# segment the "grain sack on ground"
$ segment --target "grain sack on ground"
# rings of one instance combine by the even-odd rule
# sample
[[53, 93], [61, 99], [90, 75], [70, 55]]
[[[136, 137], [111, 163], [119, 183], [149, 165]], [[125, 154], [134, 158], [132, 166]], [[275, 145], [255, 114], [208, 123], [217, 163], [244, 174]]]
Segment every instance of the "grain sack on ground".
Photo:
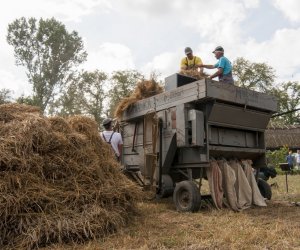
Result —
[[116, 162], [108, 145], [101, 140], [95, 122], [89, 118], [76, 116], [66, 120], [58, 117], [48, 118], [41, 115], [37, 108], [24, 105], [11, 104], [0, 106], [0, 249], [20, 249], [40, 247], [55, 243], [83, 242], [87, 240], [100, 238], [112, 232], [125, 225], [136, 210], [135, 203], [139, 198], [139, 190], [119, 170], [120, 166]]

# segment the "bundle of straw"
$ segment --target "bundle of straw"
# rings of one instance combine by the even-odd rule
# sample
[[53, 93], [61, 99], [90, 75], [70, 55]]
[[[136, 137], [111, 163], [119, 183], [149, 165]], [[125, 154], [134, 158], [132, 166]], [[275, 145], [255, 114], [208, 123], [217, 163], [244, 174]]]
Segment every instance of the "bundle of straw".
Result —
[[181, 69], [180, 74], [188, 76], [194, 78], [198, 80], [201, 80], [208, 77], [209, 76], [205, 73], [204, 72], [202, 73], [196, 69], [193, 69], [189, 70], [182, 70]]
[[129, 108], [130, 106], [138, 101], [155, 95], [163, 92], [163, 88], [156, 82], [154, 80], [151, 80], [147, 81], [142, 81], [138, 83], [135, 89], [130, 96], [125, 98], [120, 102], [116, 108], [114, 113], [115, 117], [119, 118], [119, 120], [122, 116], [123, 112]]

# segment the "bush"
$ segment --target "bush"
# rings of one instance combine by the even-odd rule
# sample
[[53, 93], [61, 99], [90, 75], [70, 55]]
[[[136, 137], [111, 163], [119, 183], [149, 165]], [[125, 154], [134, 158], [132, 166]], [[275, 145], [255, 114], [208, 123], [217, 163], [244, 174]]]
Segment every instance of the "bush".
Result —
[[285, 163], [286, 161], [286, 157], [288, 153], [289, 150], [287, 146], [284, 146], [278, 150], [270, 151], [269, 149], [266, 153], [267, 160], [268, 166], [272, 166], [276, 168], [279, 168], [279, 164], [281, 163]]

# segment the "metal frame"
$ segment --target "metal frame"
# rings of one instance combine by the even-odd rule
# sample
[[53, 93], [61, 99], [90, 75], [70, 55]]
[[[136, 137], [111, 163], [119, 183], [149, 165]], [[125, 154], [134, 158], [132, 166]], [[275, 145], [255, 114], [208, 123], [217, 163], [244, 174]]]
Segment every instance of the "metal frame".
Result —
[[[143, 154], [146, 155], [145, 136], [150, 128], [144, 124], [143, 129], [147, 128], [147, 131], [139, 131], [139, 124], [146, 121], [142, 118], [150, 113], [155, 113], [159, 120], [158, 127], [158, 140], [151, 143], [158, 143], [158, 158], [158, 170], [156, 174], [157, 192], [162, 192], [162, 174], [170, 175], [175, 183], [178, 180], [192, 180], [199, 179], [199, 192], [202, 184], [202, 179], [205, 174], [205, 168], [209, 167], [210, 157], [246, 155], [258, 159], [258, 165], [263, 164], [265, 152], [264, 137], [264, 131], [271, 116], [277, 109], [277, 103], [274, 97], [264, 94], [231, 85], [222, 84], [208, 80], [199, 80], [174, 89], [171, 88], [180, 84], [173, 83], [170, 90], [160, 94], [138, 101], [125, 111], [122, 118], [123, 131], [130, 131], [124, 139], [124, 144], [132, 142], [132, 152], [127, 152], [131, 145], [125, 145], [123, 163], [136, 165], [138, 161], [143, 164]], [[196, 147], [189, 145], [186, 137], [189, 136], [190, 131], [186, 124], [187, 118], [186, 112], [192, 109], [202, 111], [204, 116], [203, 132], [206, 136], [202, 144]], [[221, 141], [216, 145], [210, 141], [210, 133], [213, 128], [217, 128], [218, 137], [237, 136], [225, 144]], [[240, 146], [235, 140], [244, 140], [245, 147]], [[143, 144], [138, 142], [142, 132]], [[222, 111], [230, 117], [222, 117]], [[194, 133], [199, 133], [199, 129], [193, 129]], [[186, 159], [185, 154], [189, 155], [192, 159]], [[254, 123], [252, 119], [258, 119]], [[225, 134], [222, 134], [223, 129]]]

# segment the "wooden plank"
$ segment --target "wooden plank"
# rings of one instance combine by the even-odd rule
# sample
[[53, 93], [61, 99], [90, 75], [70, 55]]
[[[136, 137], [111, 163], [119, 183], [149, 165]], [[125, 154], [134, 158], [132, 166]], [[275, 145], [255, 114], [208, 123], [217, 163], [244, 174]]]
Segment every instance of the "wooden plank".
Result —
[[162, 93], [162, 94], [155, 96], [156, 107], [156, 111], [158, 111], [172, 107], [182, 103], [186, 103], [198, 99], [198, 82], [194, 82], [170, 91]]
[[[129, 137], [134, 135], [135, 129], [135, 122], [131, 123], [130, 123], [122, 125], [122, 137], [124, 138]], [[136, 132], [136, 136], [141, 135], [143, 135], [144, 132], [143, 127], [143, 122], [141, 121], [139, 121], [137, 127]]]
[[204, 80], [200, 80], [183, 86], [176, 89], [159, 94], [155, 96], [144, 99], [137, 102], [125, 111], [123, 115], [122, 120], [129, 120], [140, 117], [148, 113], [155, 112], [173, 107], [177, 105], [194, 101], [205, 97], [206, 93], [206, 86]]
[[275, 97], [262, 93], [243, 88], [228, 84], [222, 84], [218, 82], [214, 81], [206, 80], [207, 88], [207, 97], [215, 98], [216, 99], [249, 106], [273, 112], [277, 112], [277, 101]]
[[251, 110], [224, 104], [214, 104], [211, 112], [208, 118], [208, 122], [211, 124], [220, 124], [243, 127], [251, 128], [256, 129], [266, 129], [267, 126], [270, 119], [271, 114]]
[[129, 107], [123, 114], [122, 120], [128, 120], [142, 116], [148, 113], [154, 112], [155, 110], [155, 102], [154, 97], [150, 97], [145, 99], [144, 99], [137, 102]]
[[[135, 137], [131, 136], [129, 137], [124, 137], [123, 140], [123, 144], [124, 146], [128, 146], [132, 147], [133, 142], [133, 138]], [[143, 145], [144, 142], [143, 137], [144, 136], [140, 135], [135, 138], [135, 143], [134, 141], [135, 146], [139, 145]], [[149, 143], [151, 143], [150, 141]]]

